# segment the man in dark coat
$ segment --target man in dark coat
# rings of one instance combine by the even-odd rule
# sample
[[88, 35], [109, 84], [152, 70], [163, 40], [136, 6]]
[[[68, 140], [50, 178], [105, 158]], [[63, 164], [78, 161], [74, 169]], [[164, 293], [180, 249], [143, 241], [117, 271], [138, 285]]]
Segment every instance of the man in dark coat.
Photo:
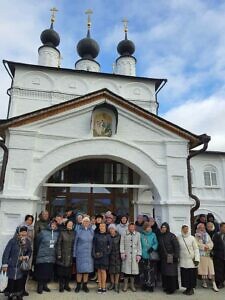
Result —
[[179, 245], [178, 241], [176, 237], [173, 233], [170, 232], [170, 228], [168, 224], [166, 222], [161, 225], [161, 234], [158, 239], [159, 239], [159, 249], [161, 261], [162, 286], [163, 286], [164, 291], [168, 294], [172, 294], [177, 290], [175, 289], [179, 289], [178, 278], [178, 271], [179, 249]]
[[213, 259], [215, 271], [215, 278], [216, 284], [218, 288], [222, 288], [224, 287], [225, 273], [225, 222], [224, 222], [220, 224], [220, 232], [216, 233], [213, 238], [214, 247], [213, 250]]

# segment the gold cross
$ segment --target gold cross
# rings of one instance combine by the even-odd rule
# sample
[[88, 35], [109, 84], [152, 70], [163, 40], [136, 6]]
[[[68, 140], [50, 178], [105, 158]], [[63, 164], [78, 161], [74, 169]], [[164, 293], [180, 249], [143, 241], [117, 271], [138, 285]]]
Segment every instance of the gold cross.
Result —
[[51, 23], [54, 23], [55, 19], [55, 13], [58, 12], [58, 9], [54, 7], [49, 10], [52, 12], [51, 19]]
[[128, 21], [125, 17], [122, 21], [124, 25], [124, 32], [128, 32]]
[[85, 14], [89, 15], [88, 16], [88, 18], [87, 23], [89, 29], [91, 26], [91, 14], [93, 14], [93, 11], [91, 9], [87, 9], [85, 12]]

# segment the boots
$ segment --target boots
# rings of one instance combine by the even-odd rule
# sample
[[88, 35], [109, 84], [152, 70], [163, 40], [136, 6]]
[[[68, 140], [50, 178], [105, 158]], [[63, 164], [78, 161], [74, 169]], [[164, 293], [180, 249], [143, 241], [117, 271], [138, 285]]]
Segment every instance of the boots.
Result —
[[87, 286], [87, 282], [85, 282], [84, 284], [83, 282], [82, 290], [86, 293], [90, 292], [89, 291], [88, 287]]
[[71, 291], [71, 289], [69, 285], [69, 279], [66, 279], [65, 282], [64, 289], [69, 292]]
[[81, 283], [77, 282], [77, 285], [75, 289], [75, 293], [79, 293], [79, 292], [81, 288]]
[[218, 289], [216, 284], [214, 280], [212, 283], [213, 285], [212, 289], [216, 292], [219, 292], [219, 289]]
[[128, 286], [128, 277], [124, 277], [124, 283], [123, 288], [123, 292], [127, 292]]
[[48, 288], [47, 283], [44, 283], [43, 286], [43, 291], [49, 292], [52, 291]]
[[134, 277], [130, 277], [130, 289], [134, 292], [136, 292], [136, 289], [134, 283]]
[[115, 286], [115, 292], [119, 293], [119, 283], [116, 283]]
[[59, 278], [59, 292], [64, 292], [64, 279], [63, 278]]
[[42, 294], [43, 292], [43, 283], [42, 282], [38, 282], [37, 291], [37, 293]]

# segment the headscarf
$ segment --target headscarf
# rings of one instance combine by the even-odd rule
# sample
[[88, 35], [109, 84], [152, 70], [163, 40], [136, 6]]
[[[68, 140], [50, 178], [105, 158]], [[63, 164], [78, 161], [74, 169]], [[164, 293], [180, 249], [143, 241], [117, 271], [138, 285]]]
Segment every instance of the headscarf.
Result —
[[[183, 237], [187, 237], [191, 235], [189, 225], [187, 224], [183, 224], [181, 228], [181, 234]], [[184, 227], [188, 227], [188, 233], [184, 234], [183, 232], [183, 228], [186, 228]]]

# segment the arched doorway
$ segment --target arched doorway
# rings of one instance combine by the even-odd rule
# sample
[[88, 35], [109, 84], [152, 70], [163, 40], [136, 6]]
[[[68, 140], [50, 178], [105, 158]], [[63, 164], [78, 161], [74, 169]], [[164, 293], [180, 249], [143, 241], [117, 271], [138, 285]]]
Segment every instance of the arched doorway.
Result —
[[76, 211], [87, 213], [91, 216], [111, 210], [118, 215], [129, 214], [130, 218], [133, 219], [134, 212], [133, 203], [140, 179], [139, 175], [127, 166], [119, 162], [107, 159], [85, 159], [69, 164], [56, 172], [50, 177], [45, 185], [47, 188], [47, 206], [52, 216], [57, 212], [65, 212], [67, 207], [71, 207]]

